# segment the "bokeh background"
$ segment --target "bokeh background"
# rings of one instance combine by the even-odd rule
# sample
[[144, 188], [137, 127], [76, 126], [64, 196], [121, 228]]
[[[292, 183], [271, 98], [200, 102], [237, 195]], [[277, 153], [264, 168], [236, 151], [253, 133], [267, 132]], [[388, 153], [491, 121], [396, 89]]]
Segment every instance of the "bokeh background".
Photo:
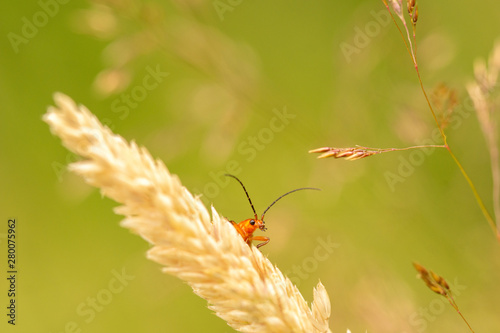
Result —
[[[390, 153], [353, 162], [332, 159], [318, 160], [307, 150], [323, 146], [405, 147], [431, 138], [434, 127], [405, 46], [393, 23], [388, 21], [381, 1], [157, 1], [58, 1], [1, 2], [0, 39], [1, 152], [0, 175], [2, 224], [0, 231], [2, 332], [155, 332], [232, 332], [185, 283], [160, 272], [160, 266], [145, 259], [148, 243], [119, 226], [120, 217], [111, 210], [117, 205], [65, 169], [77, 157], [65, 150], [41, 119], [55, 91], [61, 91], [86, 106], [117, 133], [146, 147], [188, 186], [230, 219], [243, 220], [252, 214], [240, 185], [219, 176], [228, 170], [237, 175], [245, 184], [259, 213], [278, 196], [294, 188], [309, 186], [322, 188], [321, 192], [298, 192], [281, 201], [266, 214], [270, 243], [261, 250], [296, 282], [308, 302], [319, 279], [326, 286], [332, 302], [331, 328], [333, 332], [416, 332], [468, 332], [455, 310], [418, 280], [411, 263], [415, 260], [445, 277], [456, 289], [458, 306], [477, 332], [499, 331], [500, 267], [499, 246], [458, 169], [444, 150], [436, 150], [414, 165], [402, 181], [391, 185], [386, 178], [388, 172], [398, 174], [410, 152]], [[424, 84], [431, 91], [442, 83], [456, 91], [461, 104], [467, 97], [464, 85], [473, 79], [473, 61], [487, 57], [500, 33], [498, 26], [500, 3], [494, 0], [464, 4], [448, 1], [420, 1], [417, 31], [419, 63]], [[491, 212], [492, 207], [490, 161], [474, 112], [465, 112], [460, 125], [447, 130], [449, 142], [471, 176]], [[18, 222], [18, 315], [16, 328], [6, 324], [6, 223], [13, 216]], [[147, 75], [161, 73], [154, 82]], [[330, 244], [326, 256], [323, 244]], [[116, 281], [116, 274], [128, 277]]]

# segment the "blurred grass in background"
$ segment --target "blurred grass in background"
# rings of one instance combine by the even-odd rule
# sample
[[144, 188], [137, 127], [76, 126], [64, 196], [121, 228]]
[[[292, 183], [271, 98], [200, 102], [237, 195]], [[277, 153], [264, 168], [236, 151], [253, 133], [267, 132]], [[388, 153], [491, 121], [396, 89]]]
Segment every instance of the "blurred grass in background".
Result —
[[[3, 191], [0, 205], [4, 221], [13, 216], [18, 220], [19, 286], [17, 332], [66, 332], [74, 325], [86, 332], [232, 332], [230, 328], [206, 308], [206, 303], [175, 278], [160, 273], [160, 266], [145, 259], [146, 242], [118, 226], [120, 218], [111, 211], [116, 205], [64, 169], [74, 159], [40, 120], [55, 91], [62, 91], [86, 106], [118, 134], [145, 146], [194, 192], [204, 194], [207, 204], [213, 203], [221, 214], [238, 221], [252, 216], [242, 189], [220, 176], [224, 172], [238, 173], [260, 214], [278, 196], [294, 188], [309, 186], [320, 187], [323, 192], [299, 193], [286, 198], [266, 214], [270, 243], [261, 250], [297, 283], [308, 302], [319, 278], [326, 287], [332, 300], [332, 332], [422, 332], [467, 331], [464, 324], [453, 309], [416, 279], [411, 261], [418, 261], [459, 286], [456, 301], [475, 331], [490, 332], [498, 328], [499, 247], [462, 176], [445, 151], [435, 151], [402, 182], [390, 187], [385, 178], [386, 171], [396, 173], [407, 153], [391, 153], [355, 162], [316, 159], [306, 151], [321, 146], [404, 147], [428, 138], [434, 127], [410, 60], [394, 25], [382, 22], [385, 9], [380, 1], [331, 2], [241, 1], [183, 1], [143, 3], [131, 0], [94, 2], [74, 1], [53, 8], [53, 15], [23, 42], [13, 48], [11, 32], [21, 36], [24, 23], [42, 10], [41, 3], [1, 3], [0, 95], [2, 100], [0, 185]], [[491, 0], [485, 6], [458, 6], [453, 1], [420, 1], [417, 31], [419, 63], [424, 83], [430, 90], [442, 82], [458, 91], [461, 102], [467, 96], [463, 85], [473, 78], [472, 63], [478, 57], [486, 58], [499, 34], [498, 19], [500, 4]], [[491, 178], [485, 144], [473, 113], [455, 130], [448, 130], [449, 141], [490, 208]], [[85, 19], [99, 29], [99, 38], [89, 35]], [[119, 289], [116, 275], [125, 272], [128, 277]], [[319, 248], [327, 242], [334, 244], [326, 256]], [[156, 72], [166, 73], [155, 81], [147, 78]], [[8, 286], [2, 278], [1, 291], [3, 301]], [[346, 57], [346, 45], [357, 49]], [[119, 10], [109, 12], [106, 3]], [[4, 226], [0, 234], [5, 244]], [[220, 4], [228, 6], [222, 14]]]

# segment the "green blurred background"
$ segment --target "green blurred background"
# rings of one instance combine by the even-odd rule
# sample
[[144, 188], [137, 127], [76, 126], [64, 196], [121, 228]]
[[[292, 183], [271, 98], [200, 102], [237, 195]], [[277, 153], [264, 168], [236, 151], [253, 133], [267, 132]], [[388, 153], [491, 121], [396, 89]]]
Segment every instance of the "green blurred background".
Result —
[[[307, 186], [320, 187], [322, 192], [299, 192], [281, 201], [266, 214], [270, 243], [261, 250], [296, 282], [308, 303], [319, 278], [326, 287], [332, 303], [331, 331], [337, 332], [433, 332], [468, 332], [457, 313], [415, 277], [412, 261], [417, 261], [446, 278], [456, 288], [459, 307], [477, 333], [499, 331], [500, 267], [499, 248], [464, 179], [445, 150], [432, 152], [403, 181], [391, 187], [386, 180], [386, 172], [397, 173], [403, 159], [408, 160], [410, 152], [390, 153], [353, 162], [332, 159], [318, 160], [306, 151], [323, 146], [405, 147], [429, 138], [435, 126], [419, 89], [413, 66], [394, 25], [384, 21], [384, 7], [381, 1], [181, 1], [144, 3], [136, 1], [72, 1], [66, 4], [43, 1], [2, 2], [0, 72], [1, 125], [0, 206], [2, 214], [0, 299], [2, 311], [2, 332], [73, 332], [75, 326], [83, 332], [233, 332], [182, 281], [161, 273], [159, 265], [144, 258], [148, 243], [117, 225], [122, 218], [111, 211], [117, 205], [64, 168], [77, 158], [62, 147], [41, 118], [57, 90], [85, 105], [118, 134], [145, 146], [194, 192], [203, 194], [207, 205], [213, 204], [221, 214], [237, 221], [250, 217], [251, 210], [239, 185], [217, 176], [238, 164], [236, 172], [247, 188], [259, 213], [278, 196], [292, 189]], [[466, 100], [465, 84], [472, 80], [474, 59], [488, 56], [498, 35], [499, 1], [458, 5], [453, 1], [420, 1], [418, 29], [419, 63], [424, 84], [430, 91], [442, 81], [457, 91], [461, 101]], [[475, 115], [469, 112], [460, 125], [448, 130], [449, 142], [471, 176], [486, 203], [491, 209], [491, 177], [488, 154]], [[15, 329], [6, 323], [6, 219], [16, 218], [18, 225], [18, 315]], [[149, 71], [157, 69], [170, 73], [153, 89], [140, 89]], [[24, 28], [30, 37], [13, 46], [13, 33], [22, 38], [24, 25], [35, 20], [40, 25], [35, 31]], [[294, 116], [273, 132], [274, 116], [285, 111]], [[125, 272], [129, 278], [118, 291], [109, 293], [116, 275]], [[334, 243], [328, 256], [317, 256], [317, 248], [326, 242]], [[133, 105], [125, 108], [124, 97], [133, 95]], [[348, 57], [340, 46], [357, 47]], [[91, 299], [101, 299], [92, 311]]]

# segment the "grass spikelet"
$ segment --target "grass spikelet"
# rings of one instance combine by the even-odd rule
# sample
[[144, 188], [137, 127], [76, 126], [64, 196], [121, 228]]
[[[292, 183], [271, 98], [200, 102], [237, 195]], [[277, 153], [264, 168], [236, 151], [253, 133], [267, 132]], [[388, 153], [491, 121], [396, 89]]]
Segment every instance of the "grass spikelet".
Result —
[[430, 272], [425, 268], [417, 263], [413, 263], [414, 266], [418, 273], [418, 278], [422, 279], [429, 289], [441, 295], [446, 296], [448, 291], [451, 295], [450, 289], [448, 285], [444, 279], [433, 272]]
[[395, 151], [401, 151], [413, 149], [432, 148], [445, 148], [445, 145], [421, 145], [419, 146], [414, 146], [402, 148], [372, 148], [359, 146], [347, 148], [323, 147], [315, 149], [309, 150], [309, 153], [322, 153], [317, 157], [318, 159], [331, 157], [338, 158], [343, 158], [350, 161], [358, 160], [367, 157], [378, 154]]
[[408, 13], [410, 17], [412, 25], [415, 27], [418, 20], [418, 5], [417, 5], [415, 0], [407, 0], [407, 7]]
[[110, 129], [103, 126], [93, 114], [83, 106], [77, 106], [69, 97], [57, 92], [54, 97], [56, 106], [50, 107], [42, 119], [50, 125], [52, 133], [60, 137], [64, 146], [81, 156], [82, 160], [70, 165], [70, 169], [81, 176], [90, 184], [99, 188], [103, 194], [121, 204], [114, 212], [126, 216], [120, 224], [138, 234], [153, 246], [147, 253], [148, 258], [161, 264], [164, 272], [175, 276], [186, 282], [197, 295], [207, 300], [209, 308], [236, 330], [243, 332], [329, 332], [330, 302], [324, 286], [319, 282], [314, 292], [314, 300], [310, 309], [295, 285], [256, 248], [248, 246], [237, 233], [233, 226], [212, 207], [211, 216], [199, 198], [191, 194], [181, 183], [178, 177], [171, 174], [161, 161], [153, 159], [147, 150], [112, 133]]
[[364, 158], [376, 154], [380, 154], [382, 151], [372, 150], [368, 148], [363, 147], [345, 148], [323, 147], [315, 149], [309, 151], [309, 153], [322, 153], [316, 158], [329, 158], [327, 157], [342, 158], [352, 161]]
[[432, 271], [428, 271], [425, 267], [417, 263], [412, 263], [418, 273], [417, 277], [423, 280], [426, 285], [430, 289], [434, 292], [443, 296], [449, 301], [450, 305], [454, 308], [464, 321], [472, 332], [474, 332], [469, 324], [463, 315], [460, 311], [452, 295], [451, 289], [445, 279]]

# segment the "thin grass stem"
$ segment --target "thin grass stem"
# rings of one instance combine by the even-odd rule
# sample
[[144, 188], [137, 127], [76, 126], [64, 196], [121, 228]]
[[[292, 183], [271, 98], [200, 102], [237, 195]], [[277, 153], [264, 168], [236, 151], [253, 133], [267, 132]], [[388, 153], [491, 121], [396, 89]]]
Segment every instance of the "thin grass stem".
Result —
[[[443, 140], [443, 146], [447, 148], [447, 150], [469, 185], [478, 204], [482, 212], [493, 231], [496, 235], [498, 240], [500, 241], [500, 229], [498, 229], [495, 221], [490, 214], [476, 188], [473, 182], [462, 165], [452, 151], [447, 142], [447, 138], [443, 128], [440, 124], [431, 102], [424, 87], [422, 79], [419, 71], [416, 53], [413, 53], [413, 48], [409, 48], [402, 31], [394, 18], [386, 0], [382, 0], [382, 1], [388, 10], [400, 34], [409, 53], [415, 68], [420, 86], [422, 92], [427, 102], [430, 111]], [[415, 44], [415, 51], [416, 49], [416, 27], [416, 20], [413, 24], [413, 37]], [[406, 30], [409, 41], [411, 41], [405, 20], [401, 19]], [[495, 214], [500, 208], [500, 204], [494, 203]], [[498, 194], [500, 198], [500, 191]]]
[[475, 186], [473, 182], [470, 178], [462, 165], [454, 154], [451, 150], [449, 146], [447, 146], [447, 150], [460, 170], [467, 182], [472, 191], [475, 198], [482, 212], [493, 231], [496, 235], [498, 240], [500, 241], [500, 233], [498, 233], [495, 222], [492, 217], [489, 213]]
[[382, 1], [386, 7], [390, 15], [392, 20], [399, 32], [402, 38], [408, 53], [413, 60], [412, 50], [410, 50], [410, 48], [404, 37], [404, 35], [402, 31], [396, 21], [394, 17], [386, 0], [382, 0]]

